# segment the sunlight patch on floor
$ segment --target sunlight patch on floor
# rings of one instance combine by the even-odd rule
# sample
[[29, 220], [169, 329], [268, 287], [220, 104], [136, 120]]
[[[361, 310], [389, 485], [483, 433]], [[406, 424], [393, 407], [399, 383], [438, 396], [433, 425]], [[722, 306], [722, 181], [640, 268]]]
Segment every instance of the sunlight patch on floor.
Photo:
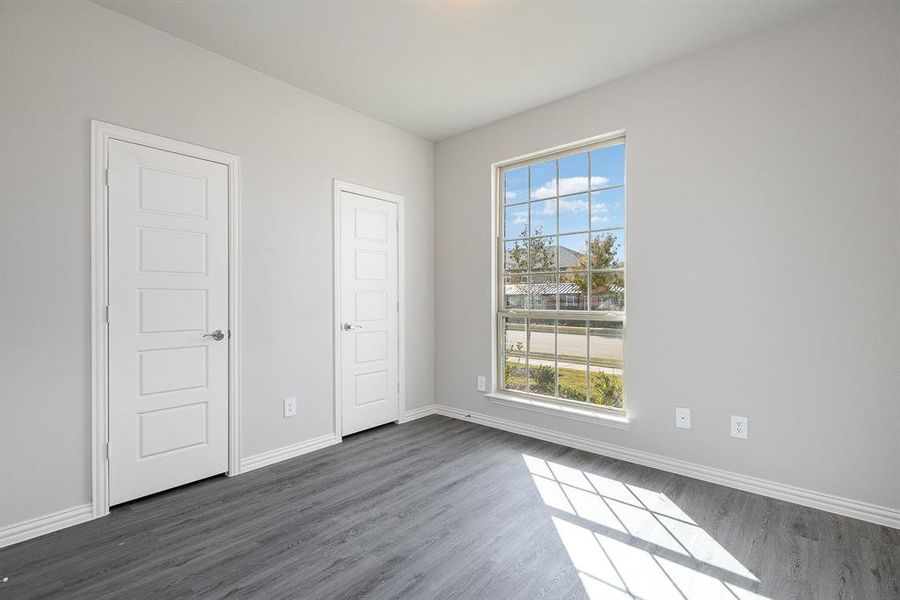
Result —
[[[522, 454], [540, 497], [547, 506], [557, 512], [551, 519], [588, 596], [593, 599], [668, 600], [771, 600], [747, 589], [759, 583], [759, 579], [664, 494], [528, 455]], [[697, 570], [697, 562], [718, 576]]]

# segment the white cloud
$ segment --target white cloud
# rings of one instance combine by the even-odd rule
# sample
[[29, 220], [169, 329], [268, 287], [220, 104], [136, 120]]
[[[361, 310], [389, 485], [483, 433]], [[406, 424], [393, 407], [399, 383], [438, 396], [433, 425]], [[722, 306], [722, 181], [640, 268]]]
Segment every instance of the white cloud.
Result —
[[[559, 195], [564, 195], [586, 191], [588, 188], [588, 178], [583, 176], [563, 178], [559, 180]], [[556, 196], [557, 192], [557, 180], [551, 179], [533, 191], [532, 196], [536, 198]], [[590, 178], [590, 187], [595, 188], [604, 186], [610, 181], [608, 177], [595, 176]]]
[[591, 223], [594, 224], [601, 224], [609, 222], [612, 218], [605, 214], [610, 212], [610, 208], [608, 204], [604, 203], [597, 203], [592, 206], [591, 212], [592, 210]]
[[556, 181], [557, 180], [553, 179], [546, 182], [538, 188], [532, 191], [532, 197], [537, 198], [552, 196], [556, 196]]
[[588, 202], [586, 199], [576, 198], [561, 198], [559, 201], [559, 209], [560, 213], [573, 213], [588, 210]]
[[[559, 180], [559, 193], [562, 195], [584, 191], [588, 188], [588, 177], [570, 177]], [[590, 188], [601, 187], [609, 182], [609, 178], [597, 176], [590, 178]]]
[[527, 205], [518, 207], [514, 210], [507, 209], [506, 217], [508, 229], [514, 226], [528, 225], [528, 212]]

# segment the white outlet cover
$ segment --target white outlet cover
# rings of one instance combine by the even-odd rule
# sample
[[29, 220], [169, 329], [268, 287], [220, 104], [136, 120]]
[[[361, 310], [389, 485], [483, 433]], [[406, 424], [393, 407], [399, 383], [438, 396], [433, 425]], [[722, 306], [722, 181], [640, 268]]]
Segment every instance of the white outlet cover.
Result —
[[675, 426], [678, 428], [687, 429], [691, 429], [691, 413], [690, 409], [686, 408], [676, 407], [675, 412]]
[[290, 397], [284, 397], [284, 418], [295, 416], [297, 413], [297, 398], [292, 396]]
[[476, 381], [476, 389], [482, 392], [486, 391], [486, 376], [477, 376]]
[[732, 437], [743, 439], [748, 439], [748, 429], [749, 425], [748, 421], [748, 417], [731, 415], [731, 421], [730, 432]]

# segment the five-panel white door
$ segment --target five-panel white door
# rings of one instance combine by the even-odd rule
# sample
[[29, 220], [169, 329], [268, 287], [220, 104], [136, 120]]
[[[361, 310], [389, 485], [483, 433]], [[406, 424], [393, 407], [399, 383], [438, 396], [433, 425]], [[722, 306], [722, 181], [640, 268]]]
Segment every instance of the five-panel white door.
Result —
[[399, 370], [398, 207], [395, 203], [341, 190], [339, 199], [340, 229], [340, 353], [342, 434], [346, 435], [397, 420], [399, 416]]
[[228, 168], [223, 164], [115, 140], [109, 142], [108, 182], [109, 266], [109, 503], [116, 504], [228, 471]]

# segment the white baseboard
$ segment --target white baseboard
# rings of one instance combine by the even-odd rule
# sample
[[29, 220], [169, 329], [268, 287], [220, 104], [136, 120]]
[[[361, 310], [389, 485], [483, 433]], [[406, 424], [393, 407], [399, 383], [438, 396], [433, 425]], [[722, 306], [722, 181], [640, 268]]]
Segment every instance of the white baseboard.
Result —
[[405, 412], [397, 422], [401, 424], [431, 415], [436, 413], [436, 404], [431, 404], [424, 407], [411, 410]]
[[240, 474], [270, 465], [339, 443], [341, 439], [333, 433], [330, 433], [322, 436], [245, 458], [241, 459], [240, 466]]
[[445, 405], [437, 404], [433, 407], [435, 413], [484, 425], [609, 457], [614, 458], [777, 499], [894, 528], [900, 529], [900, 511], [890, 508], [867, 503], [702, 465], [564, 433], [545, 428], [528, 425], [510, 420], [463, 410]]
[[76, 506], [39, 517], [5, 526], [0, 527], [0, 548], [30, 539], [93, 519], [92, 504], [88, 504]]
[[[445, 405], [435, 404], [406, 412], [401, 419], [401, 423], [436, 414], [473, 422], [487, 426], [606, 456], [785, 501], [894, 528], [900, 529], [900, 511], [889, 508], [748, 476], [724, 470], [563, 433], [545, 428], [527, 425], [510, 420], [459, 409]], [[0, 548], [94, 519], [91, 504], [85, 504], [6, 526], [0, 528]], [[246, 458], [241, 461], [241, 473], [253, 470], [339, 443], [340, 439], [333, 432], [323, 436]]]

